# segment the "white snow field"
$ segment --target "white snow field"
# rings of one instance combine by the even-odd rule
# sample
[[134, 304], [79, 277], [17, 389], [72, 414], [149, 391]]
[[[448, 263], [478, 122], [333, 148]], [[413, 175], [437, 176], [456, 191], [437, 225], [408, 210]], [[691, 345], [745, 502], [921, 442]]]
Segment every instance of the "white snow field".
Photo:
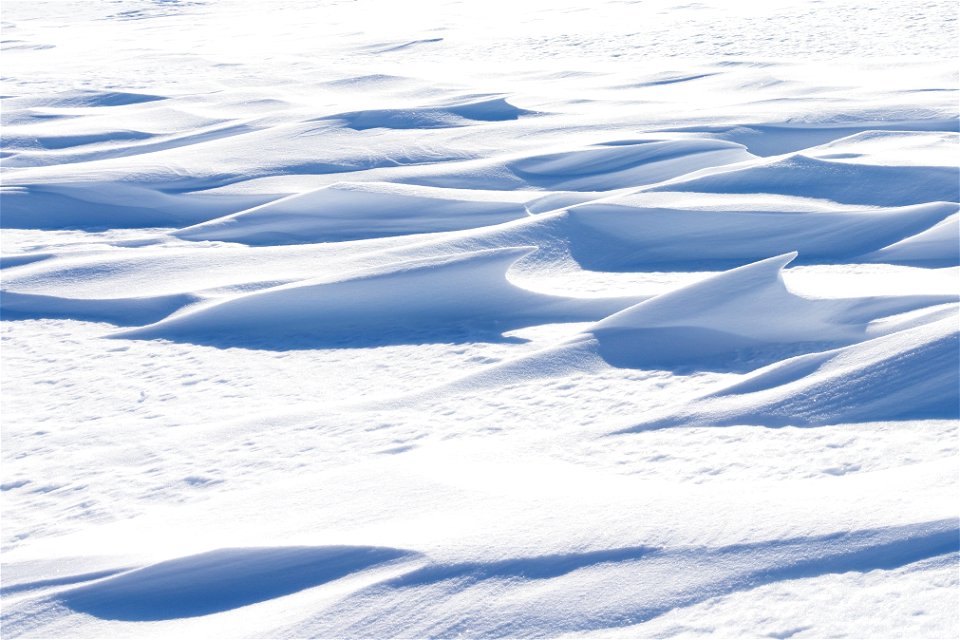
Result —
[[960, 173], [957, 0], [513, 0], [275, 0], [2, 0], [2, 271], [2, 634], [4, 638], [958, 638], [960, 632]]

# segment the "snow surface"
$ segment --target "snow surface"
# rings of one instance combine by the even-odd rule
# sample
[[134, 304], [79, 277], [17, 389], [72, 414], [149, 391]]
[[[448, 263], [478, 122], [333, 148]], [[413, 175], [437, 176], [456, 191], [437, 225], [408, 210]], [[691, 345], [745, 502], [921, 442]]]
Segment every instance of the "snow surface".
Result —
[[77, 0], [6, 0], [2, 17], [2, 473], [2, 632], [4, 637], [469, 637], [956, 637], [960, 634], [960, 204], [957, 4], [951, 0], [575, 1], [474, 2]]

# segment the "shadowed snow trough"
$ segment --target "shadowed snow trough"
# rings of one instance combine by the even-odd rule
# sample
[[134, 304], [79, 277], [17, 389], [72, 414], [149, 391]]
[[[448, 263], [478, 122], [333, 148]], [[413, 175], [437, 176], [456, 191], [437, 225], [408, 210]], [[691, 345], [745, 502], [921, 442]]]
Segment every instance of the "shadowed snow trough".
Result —
[[277, 547], [273, 548], [225, 549], [164, 562], [117, 575], [66, 591], [58, 597], [70, 608], [101, 618], [120, 620], [158, 620], [206, 615], [240, 607], [314, 587], [378, 565], [412, 556], [401, 550], [371, 547]]

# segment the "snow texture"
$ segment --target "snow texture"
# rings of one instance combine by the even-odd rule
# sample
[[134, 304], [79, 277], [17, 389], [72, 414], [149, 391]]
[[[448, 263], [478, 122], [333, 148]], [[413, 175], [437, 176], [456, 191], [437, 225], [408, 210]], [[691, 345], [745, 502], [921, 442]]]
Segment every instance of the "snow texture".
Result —
[[0, 305], [2, 316], [2, 630], [4, 638], [335, 638], [956, 637], [960, 634], [960, 175], [956, 3], [944, 0], [721, 1], [325, 2], [9, 0], [3, 6]]

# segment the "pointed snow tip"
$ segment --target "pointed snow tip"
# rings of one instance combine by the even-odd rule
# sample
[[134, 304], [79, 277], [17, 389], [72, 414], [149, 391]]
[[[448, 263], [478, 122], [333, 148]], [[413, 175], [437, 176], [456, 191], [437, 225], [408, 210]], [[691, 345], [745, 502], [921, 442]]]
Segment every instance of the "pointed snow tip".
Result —
[[784, 265], [788, 264], [796, 259], [799, 255], [798, 251], [794, 250], [778, 257], [785, 258]]
[[799, 254], [797, 250], [746, 264], [733, 270], [735, 272], [740, 272], [740, 270], [753, 270], [763, 265], [764, 271], [767, 268], [774, 267], [779, 270], [785, 267], [796, 259]]
[[762, 262], [778, 264], [780, 267], [784, 267], [794, 261], [799, 255], [798, 251], [794, 250], [789, 252], [772, 257], [760, 262]]

